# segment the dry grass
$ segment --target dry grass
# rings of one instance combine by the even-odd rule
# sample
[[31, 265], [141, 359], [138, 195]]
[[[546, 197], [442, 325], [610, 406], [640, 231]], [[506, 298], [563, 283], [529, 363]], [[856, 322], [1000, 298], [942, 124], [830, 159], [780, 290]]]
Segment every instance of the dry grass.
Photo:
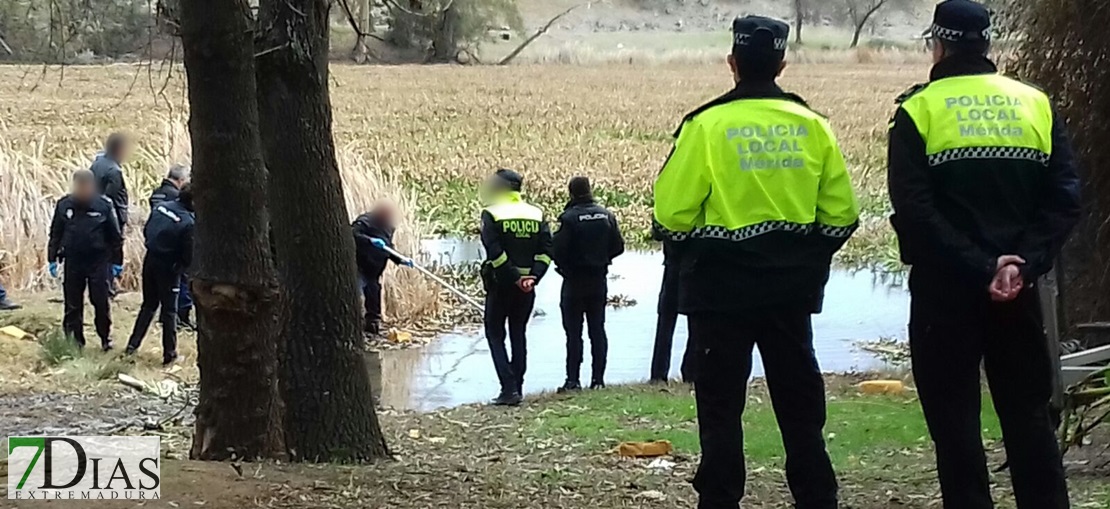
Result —
[[[349, 195], [348, 208], [353, 216], [381, 196], [400, 202], [409, 220], [398, 235], [403, 251], [415, 252], [417, 237], [428, 234], [468, 234], [475, 228], [477, 182], [497, 167], [512, 167], [524, 172], [526, 193], [553, 215], [562, 208], [566, 178], [579, 174], [591, 176], [601, 199], [617, 212], [632, 240], [644, 240], [649, 226], [652, 182], [670, 147], [670, 135], [684, 113], [729, 88], [730, 80], [725, 65], [676, 65], [579, 67], [563, 66], [460, 67], [454, 66], [333, 66], [332, 88], [336, 139]], [[72, 169], [87, 164], [108, 132], [122, 128], [135, 134], [143, 150], [125, 169], [134, 198], [139, 207], [171, 161], [187, 160], [188, 141], [183, 120], [186, 106], [180, 68], [169, 79], [132, 65], [66, 68], [63, 79], [56, 68], [42, 76], [38, 68], [0, 67], [0, 99], [7, 125], [0, 128], [0, 246], [6, 280], [19, 287], [41, 282], [42, 250], [52, 200], [63, 192], [65, 175]], [[859, 263], [890, 259], [891, 237], [885, 221], [885, 126], [894, 108], [893, 97], [927, 74], [926, 65], [799, 64], [787, 69], [783, 85], [807, 98], [813, 107], [829, 116], [839, 136], [867, 213], [864, 228], [848, 248], [846, 260]], [[413, 275], [391, 271], [387, 306], [402, 300], [412, 308], [390, 307], [398, 317], [415, 317], [438, 306], [439, 296]], [[139, 268], [139, 227], [132, 228], [128, 247], [130, 272]]]

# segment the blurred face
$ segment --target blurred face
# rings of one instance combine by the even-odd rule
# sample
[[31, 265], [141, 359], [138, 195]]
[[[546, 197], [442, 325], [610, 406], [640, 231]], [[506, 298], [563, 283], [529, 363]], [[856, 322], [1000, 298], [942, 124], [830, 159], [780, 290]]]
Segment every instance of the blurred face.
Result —
[[508, 192], [508, 189], [502, 180], [495, 176], [492, 176], [483, 183], [479, 189], [479, 198], [482, 204], [490, 204]]
[[71, 195], [79, 201], [83, 203], [89, 203], [95, 198], [96, 192], [95, 184], [92, 180], [86, 181], [75, 179], [71, 185]]
[[376, 203], [371, 211], [375, 218], [382, 224], [390, 226], [396, 225], [397, 211], [395, 204], [389, 201], [384, 200]]
[[133, 150], [133, 146], [129, 140], [125, 140], [113, 154], [109, 154], [115, 161], [122, 164], [128, 160]]

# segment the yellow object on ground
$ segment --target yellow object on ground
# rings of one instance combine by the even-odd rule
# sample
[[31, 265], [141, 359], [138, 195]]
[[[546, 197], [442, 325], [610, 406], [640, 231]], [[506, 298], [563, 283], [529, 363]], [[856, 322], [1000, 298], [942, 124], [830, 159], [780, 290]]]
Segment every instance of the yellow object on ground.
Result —
[[904, 385], [901, 381], [893, 380], [876, 380], [861, 382], [858, 386], [861, 392], [865, 394], [899, 394], [903, 393], [905, 389]]
[[0, 336], [7, 337], [18, 340], [33, 340], [35, 339], [33, 335], [15, 326], [8, 326], [6, 327], [0, 328]]
[[622, 456], [640, 458], [664, 456], [669, 454], [674, 450], [672, 445], [669, 441], [663, 440], [650, 442], [624, 442], [619, 445], [618, 450], [618, 454]]
[[410, 332], [400, 331], [395, 329], [391, 329], [388, 333], [387, 336], [390, 341], [394, 343], [408, 343], [412, 342], [413, 338], [412, 334]]

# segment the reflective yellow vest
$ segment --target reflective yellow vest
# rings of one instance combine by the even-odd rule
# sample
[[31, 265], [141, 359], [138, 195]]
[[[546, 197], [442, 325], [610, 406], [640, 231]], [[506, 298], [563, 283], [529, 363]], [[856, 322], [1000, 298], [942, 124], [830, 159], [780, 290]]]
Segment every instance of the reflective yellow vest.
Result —
[[974, 159], [1004, 159], [1025, 160], [1047, 165], [1052, 153], [1053, 113], [1049, 97], [1037, 88], [999, 74], [981, 74], [946, 78], [934, 81], [902, 101], [902, 107], [915, 123], [925, 143], [930, 166], [938, 166], [953, 162]]
[[657, 224], [678, 241], [688, 237], [742, 241], [773, 231], [809, 232], [813, 230], [832, 237], [848, 237], [859, 219], [858, 206], [843, 157], [827, 120], [797, 101], [775, 99], [740, 99], [712, 107], [687, 120], [676, 141], [674, 150], [655, 184], [654, 216]]

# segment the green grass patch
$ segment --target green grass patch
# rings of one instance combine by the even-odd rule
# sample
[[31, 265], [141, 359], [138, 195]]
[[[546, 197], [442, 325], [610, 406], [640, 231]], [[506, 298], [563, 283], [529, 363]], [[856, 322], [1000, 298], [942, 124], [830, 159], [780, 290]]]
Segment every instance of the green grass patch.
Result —
[[73, 361], [82, 357], [82, 351], [74, 339], [68, 336], [59, 327], [51, 330], [42, 337], [41, 342], [41, 357], [44, 363], [49, 366], [57, 366], [69, 361]]
[[[700, 453], [696, 423], [696, 408], [692, 392], [685, 386], [652, 387], [632, 386], [585, 392], [551, 402], [529, 425], [537, 435], [564, 440], [596, 451], [609, 450], [622, 441], [669, 440], [680, 455]], [[825, 430], [830, 455], [837, 467], [856, 466], [862, 463], [882, 465], [888, 463], [884, 458], [924, 448], [929, 444], [928, 432], [918, 401], [912, 395], [892, 396], [867, 396], [856, 393], [854, 386], [831, 391], [828, 401], [828, 418]], [[775, 415], [765, 388], [758, 383], [751, 386], [744, 419], [746, 453], [750, 464], [765, 466], [782, 463], [784, 455]], [[1001, 438], [999, 423], [988, 398], [984, 397], [983, 412], [984, 439], [990, 443]]]

